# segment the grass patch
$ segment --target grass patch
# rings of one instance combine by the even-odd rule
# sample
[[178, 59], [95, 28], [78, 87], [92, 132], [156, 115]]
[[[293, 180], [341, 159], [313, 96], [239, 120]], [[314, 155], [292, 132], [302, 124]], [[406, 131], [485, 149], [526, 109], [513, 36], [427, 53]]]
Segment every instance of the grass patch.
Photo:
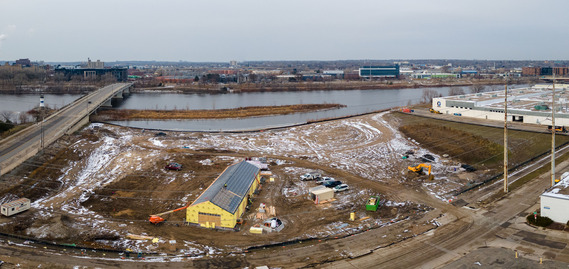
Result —
[[244, 107], [232, 109], [206, 110], [108, 110], [99, 112], [93, 119], [101, 121], [110, 120], [139, 120], [154, 119], [158, 120], [167, 119], [210, 119], [233, 118], [239, 118], [274, 115], [281, 115], [317, 111], [317, 110], [334, 109], [345, 107], [345, 105], [337, 104], [301, 104], [297, 105], [271, 106], [264, 106]]
[[10, 129], [0, 133], [0, 138], [5, 138], [15, 133], [28, 127], [32, 125], [34, 123], [25, 123], [27, 124], [16, 125], [12, 128], [10, 128]]
[[[503, 162], [503, 129], [491, 127], [426, 118], [404, 113], [394, 113], [393, 116], [399, 120], [401, 130], [409, 137], [416, 140], [422, 146], [439, 154], [448, 154], [466, 163], [476, 166], [482, 166], [492, 169], [502, 168]], [[551, 134], [512, 130], [508, 130], [509, 165], [513, 167], [549, 150], [551, 146]], [[560, 135], [556, 137], [556, 146], [569, 142], [569, 136]]]
[[492, 164], [498, 160], [494, 159], [502, 159], [503, 146], [493, 142], [481, 136], [447, 126], [442, 126], [435, 124], [422, 123], [417, 125], [409, 125], [401, 126], [400, 129], [406, 136], [411, 137], [422, 145], [427, 145], [431, 151], [441, 154], [448, 154], [452, 157], [460, 160], [465, 163], [479, 163], [485, 165]]

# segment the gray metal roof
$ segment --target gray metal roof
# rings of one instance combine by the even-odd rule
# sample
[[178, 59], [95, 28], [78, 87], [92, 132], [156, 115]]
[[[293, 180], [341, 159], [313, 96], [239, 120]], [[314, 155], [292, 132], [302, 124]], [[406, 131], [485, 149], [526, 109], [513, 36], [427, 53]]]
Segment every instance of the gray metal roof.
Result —
[[192, 204], [193, 205], [208, 201], [233, 214], [237, 209], [239, 205], [249, 190], [255, 179], [260, 169], [256, 166], [245, 161], [229, 166]]

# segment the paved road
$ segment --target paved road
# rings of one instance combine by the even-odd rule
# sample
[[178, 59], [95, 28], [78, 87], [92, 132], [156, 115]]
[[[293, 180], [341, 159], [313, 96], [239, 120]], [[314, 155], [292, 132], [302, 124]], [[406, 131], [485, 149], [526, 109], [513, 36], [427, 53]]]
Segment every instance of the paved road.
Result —
[[82, 119], [84, 118], [117, 92], [125, 88], [130, 87], [131, 83], [120, 83], [106, 86], [81, 98], [39, 123], [33, 125], [20, 132], [0, 141], [0, 175], [5, 173], [14, 167], [7, 168], [10, 164], [22, 162], [39, 150], [42, 146], [42, 135], [43, 137], [43, 146], [46, 146], [55, 141]]

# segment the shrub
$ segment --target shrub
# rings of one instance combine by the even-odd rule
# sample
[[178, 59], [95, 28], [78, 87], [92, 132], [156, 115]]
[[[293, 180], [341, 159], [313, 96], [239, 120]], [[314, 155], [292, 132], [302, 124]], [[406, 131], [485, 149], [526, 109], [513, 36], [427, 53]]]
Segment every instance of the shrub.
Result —
[[542, 227], [546, 227], [552, 224], [553, 222], [554, 221], [547, 217], [543, 217], [539, 215], [538, 214], [537, 219], [536, 219], [533, 214], [529, 214], [526, 218], [527, 222], [533, 225], [534, 225]]
[[15, 126], [14, 125], [10, 123], [7, 123], [0, 121], [0, 133], [2, 133], [11, 129]]

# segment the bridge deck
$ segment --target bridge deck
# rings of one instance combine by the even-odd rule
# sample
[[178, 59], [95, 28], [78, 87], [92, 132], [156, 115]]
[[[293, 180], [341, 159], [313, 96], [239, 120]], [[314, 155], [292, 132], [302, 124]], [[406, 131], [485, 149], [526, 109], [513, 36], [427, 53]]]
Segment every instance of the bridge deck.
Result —
[[41, 150], [42, 144], [45, 146], [49, 145], [68, 132], [78, 124], [88, 119], [89, 115], [104, 103], [118, 93], [130, 88], [133, 83], [119, 83], [106, 86], [80, 98], [49, 117], [42, 122], [33, 125], [7, 138], [0, 141], [0, 175], [4, 174], [16, 167]]

